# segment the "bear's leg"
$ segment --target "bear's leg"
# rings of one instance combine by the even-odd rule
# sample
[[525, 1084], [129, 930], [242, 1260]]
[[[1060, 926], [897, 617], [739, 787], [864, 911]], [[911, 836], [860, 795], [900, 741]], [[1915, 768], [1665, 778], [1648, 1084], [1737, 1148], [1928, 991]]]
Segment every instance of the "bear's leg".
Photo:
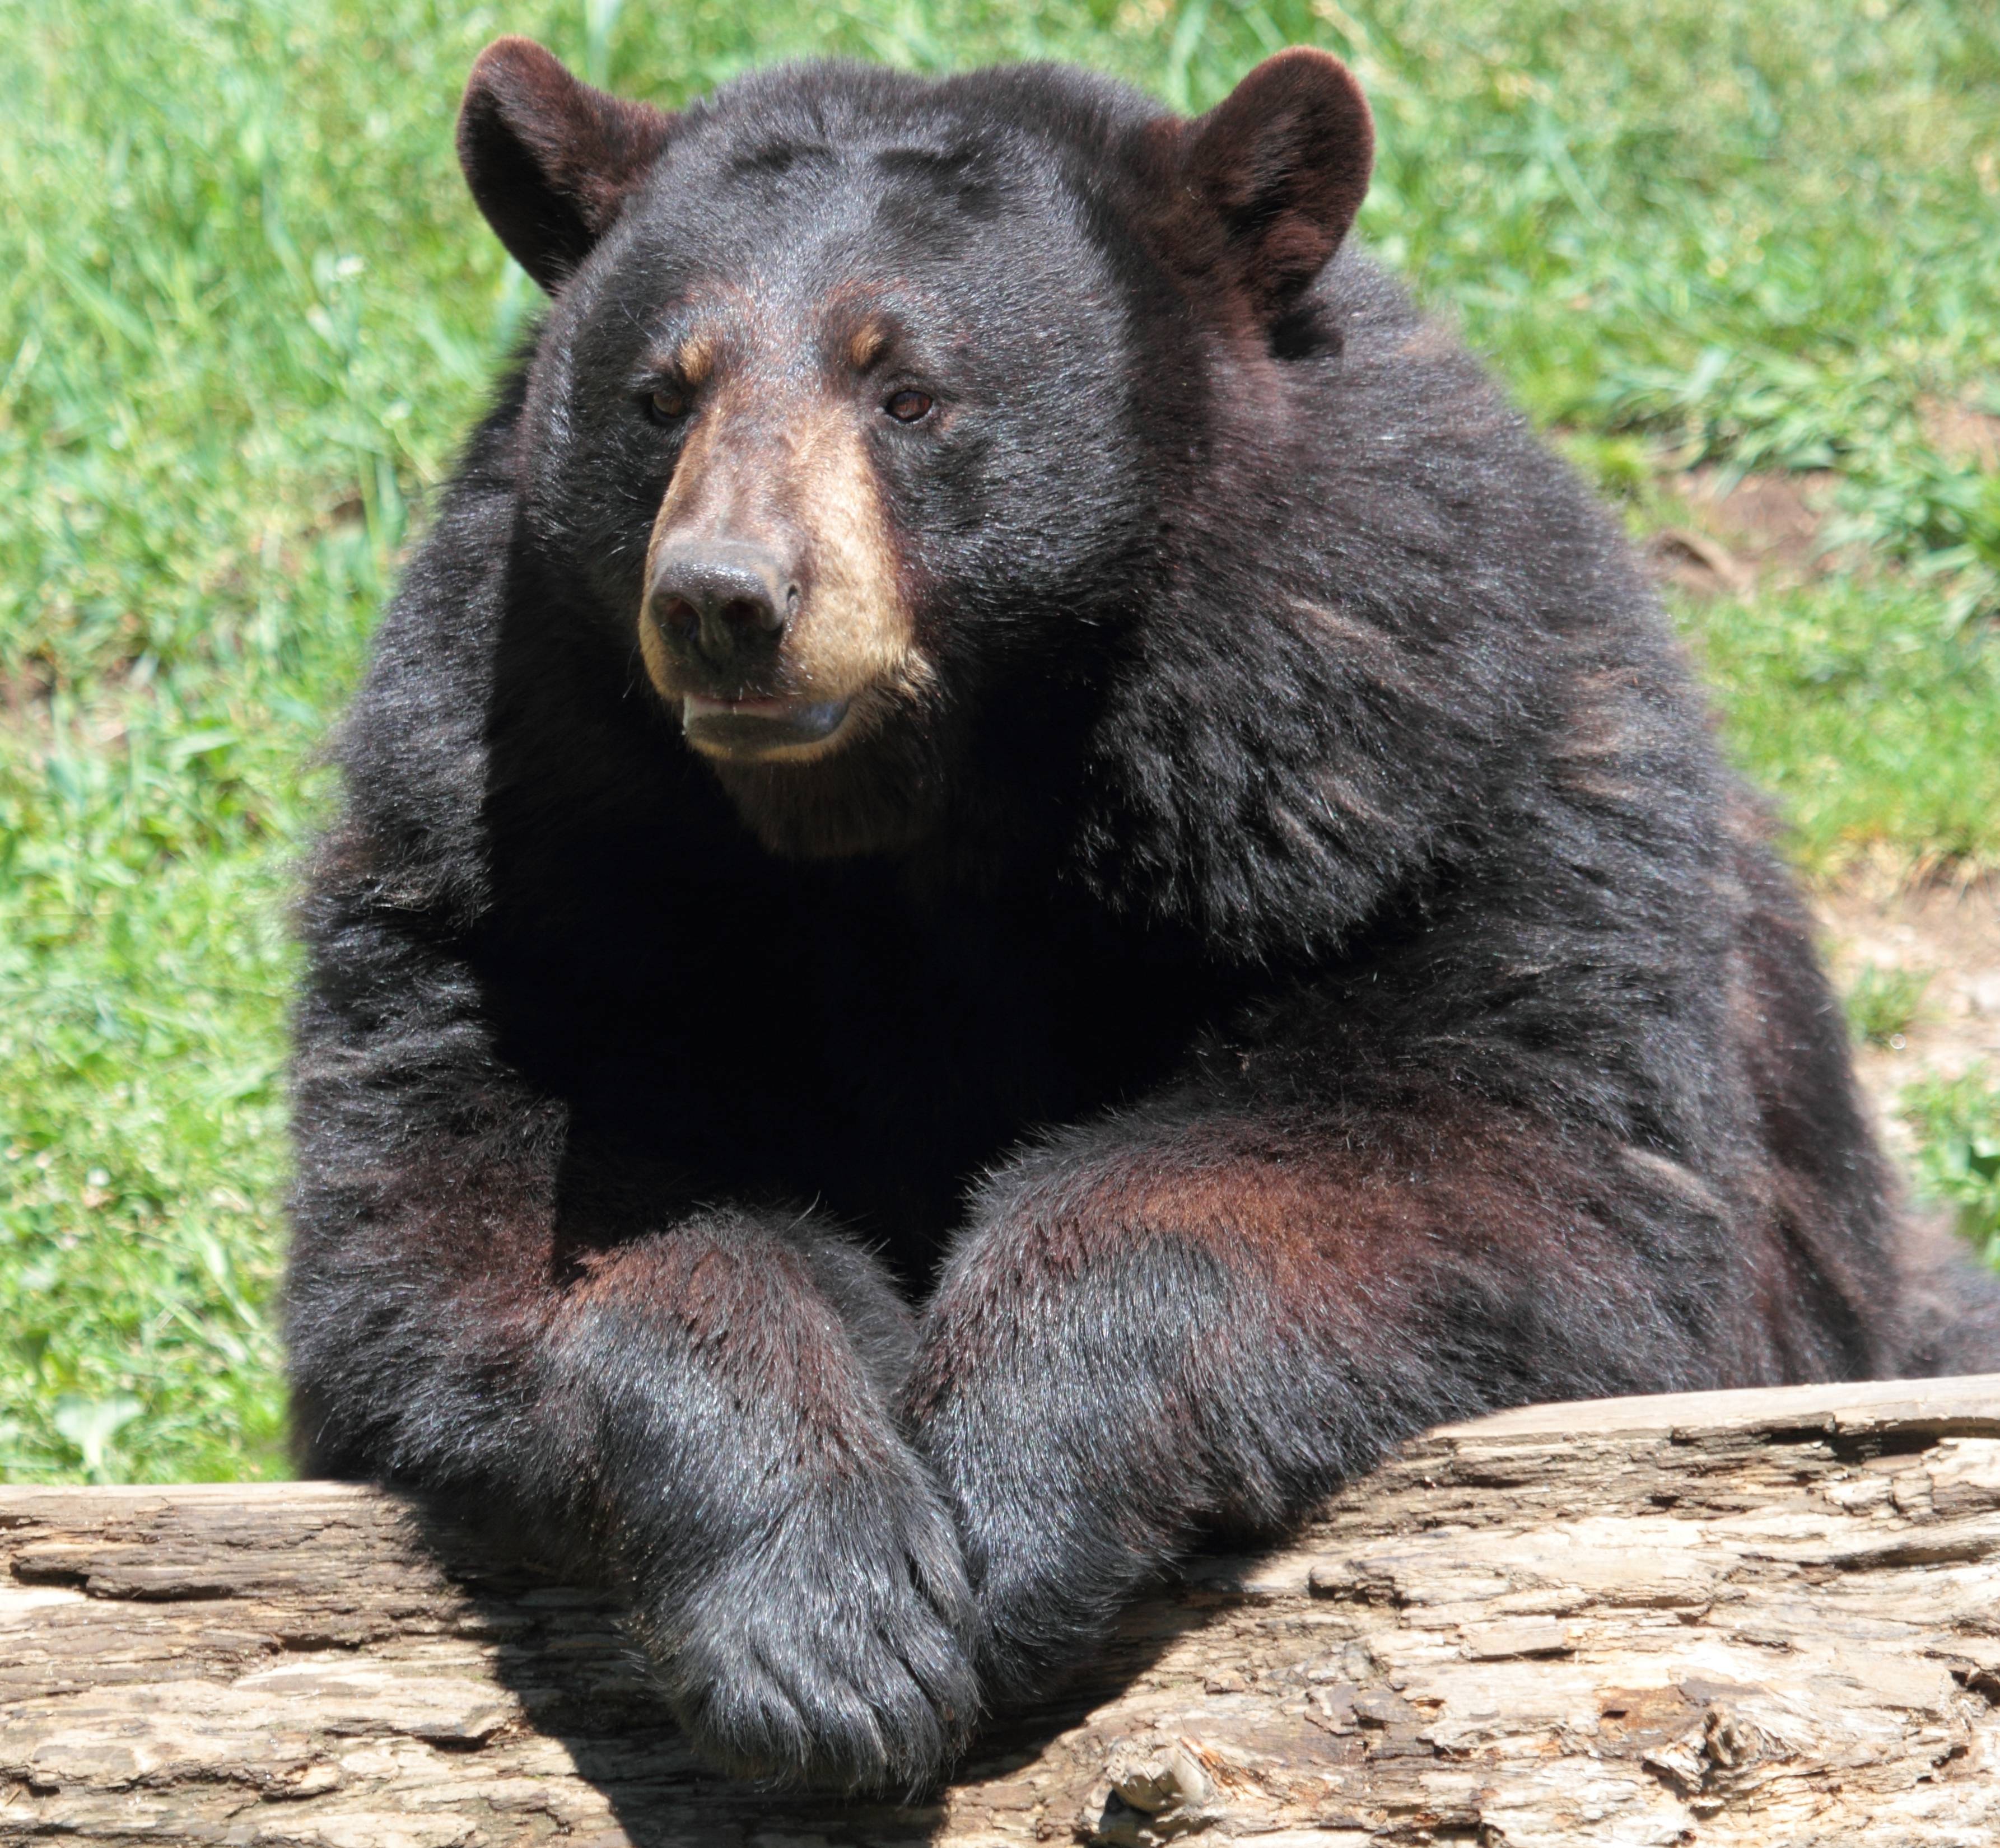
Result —
[[[638, 1626], [694, 1742], [726, 1767], [747, 1773], [868, 1788], [925, 1786], [947, 1764], [974, 1719], [977, 1695], [965, 1643], [973, 1613], [955, 1531], [935, 1485], [893, 1426], [887, 1406], [908, 1359], [909, 1317], [878, 1264], [829, 1229], [781, 1214], [714, 1208], [682, 1211], [657, 1231], [576, 1238], [557, 1210], [547, 1166], [411, 1156], [397, 1174], [377, 1168], [333, 1188], [323, 1164], [303, 1191], [288, 1307], [298, 1419], [311, 1461], [446, 1489], [475, 1514], [557, 1534], [588, 1534], [632, 1595]], [[599, 1201], [644, 1188], [600, 1187]]]
[[1243, 1536], [1277, 1531], [1401, 1438], [1434, 1422], [1540, 1399], [1697, 1388], [1776, 1377], [1787, 1364], [1745, 1305], [1766, 1295], [1734, 1273], [1727, 1211], [1701, 1180], [1661, 1158], [1466, 1104], [1442, 1088], [1427, 1104], [1389, 1112], [1228, 1117], [1165, 1108], [1075, 1131], [1002, 1169], [985, 1188], [929, 1309], [905, 1403], [906, 1427], [955, 1500], [982, 1615], [978, 1665], [990, 1695], [1023, 1698], [1085, 1653], [1126, 1600], [1207, 1528]]

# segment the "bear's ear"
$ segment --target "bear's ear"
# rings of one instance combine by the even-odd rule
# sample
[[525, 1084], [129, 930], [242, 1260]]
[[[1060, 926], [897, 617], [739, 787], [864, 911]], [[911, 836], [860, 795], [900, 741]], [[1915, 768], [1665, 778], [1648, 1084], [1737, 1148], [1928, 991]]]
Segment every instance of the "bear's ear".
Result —
[[495, 41], [480, 54], [470, 75], [458, 122], [457, 148], [474, 199], [508, 250], [544, 290], [553, 293], [586, 256], [655, 160], [672, 131], [675, 117], [646, 106], [615, 98], [578, 81], [552, 54], [530, 40], [512, 36]]
[[1341, 61], [1318, 50], [1297, 47], [1275, 54], [1254, 68], [1219, 106], [1185, 129], [1181, 168], [1183, 201], [1210, 219], [1210, 237], [1196, 241], [1213, 248], [1214, 227], [1220, 228], [1224, 268], [1266, 325], [1282, 319], [1340, 245], [1365, 196], [1372, 167], [1373, 137], [1370, 113], [1357, 81]]

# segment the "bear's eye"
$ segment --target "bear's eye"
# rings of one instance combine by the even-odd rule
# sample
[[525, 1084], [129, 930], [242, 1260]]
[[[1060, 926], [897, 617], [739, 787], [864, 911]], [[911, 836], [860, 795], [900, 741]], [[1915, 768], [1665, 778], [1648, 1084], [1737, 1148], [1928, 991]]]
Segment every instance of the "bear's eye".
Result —
[[672, 387], [663, 387], [652, 392], [645, 404], [646, 414], [654, 422], [665, 424], [677, 421], [686, 414], [689, 407], [687, 396], [682, 390]]
[[889, 415], [901, 422], [912, 423], [923, 418], [932, 409], [934, 400], [929, 395], [912, 388], [896, 392], [886, 400], [884, 408]]

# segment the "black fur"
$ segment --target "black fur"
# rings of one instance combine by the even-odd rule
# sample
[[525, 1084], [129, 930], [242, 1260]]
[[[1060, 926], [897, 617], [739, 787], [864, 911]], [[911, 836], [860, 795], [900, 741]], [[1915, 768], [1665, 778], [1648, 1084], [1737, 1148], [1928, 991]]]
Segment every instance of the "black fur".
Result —
[[[1768, 1382], [1995, 1363], [1995, 1317], [1960, 1322], [1906, 1276], [1891, 1184], [1856, 1101], [1840, 1019], [1755, 806], [1718, 765], [1698, 694], [1620, 536], [1463, 353], [1361, 256], [1342, 253], [1298, 293], [1299, 244], [1252, 244], [1294, 207], [1337, 243], [1352, 201], [1296, 203], [1293, 169], [1259, 151], [1256, 213], [1220, 224], [1178, 176], [1186, 139], [1140, 95], [1067, 70], [1003, 69], [936, 84], [859, 67], [811, 66], [746, 78], [682, 117], [612, 126], [658, 164], [538, 213], [526, 79], [480, 116], [488, 206], [558, 290], [546, 325], [478, 431], [385, 623], [343, 740], [348, 804], [314, 869], [295, 1077], [299, 1167], [288, 1333], [307, 1465], [450, 1489], [609, 1562], [694, 1735], [733, 1767], [866, 1787], [933, 1779], [987, 1702], [1020, 1696], [1086, 1652], [1120, 1603], [1209, 1527], [1269, 1534], [1425, 1423], [1533, 1399]], [[723, 279], [752, 331], [802, 325], [845, 286], [891, 286], [953, 421], [868, 439], [936, 694], [850, 800], [895, 848], [786, 858], [765, 848], [641, 672], [634, 636], [650, 527], [675, 465], [674, 438], [636, 411], [641, 360], [694, 285]], [[1220, 199], [1234, 154], [1212, 137], [1190, 168]]]

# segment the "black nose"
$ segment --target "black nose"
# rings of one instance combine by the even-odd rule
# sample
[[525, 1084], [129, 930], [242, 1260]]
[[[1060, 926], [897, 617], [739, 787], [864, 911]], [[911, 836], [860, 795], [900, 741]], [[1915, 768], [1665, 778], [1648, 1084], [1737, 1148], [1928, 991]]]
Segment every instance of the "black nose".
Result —
[[745, 543], [720, 541], [666, 546], [655, 558], [651, 586], [651, 610], [663, 636], [671, 645], [720, 668], [741, 668], [774, 651], [796, 608], [799, 594], [782, 557], [764, 547]]

